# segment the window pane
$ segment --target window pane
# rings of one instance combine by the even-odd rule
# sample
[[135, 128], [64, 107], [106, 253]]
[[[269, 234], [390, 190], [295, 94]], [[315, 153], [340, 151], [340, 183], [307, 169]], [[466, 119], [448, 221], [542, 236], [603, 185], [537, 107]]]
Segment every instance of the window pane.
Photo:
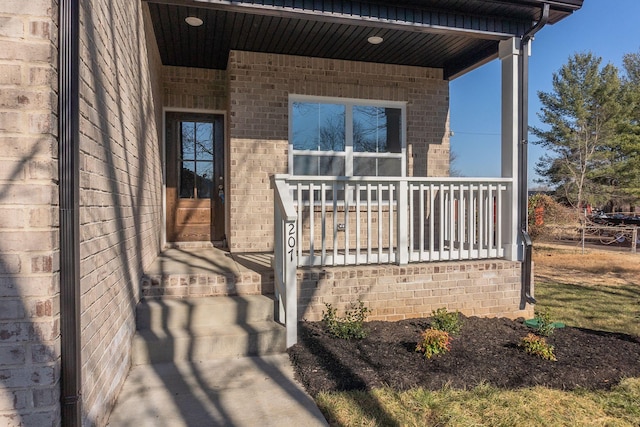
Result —
[[353, 168], [354, 176], [401, 176], [401, 158], [373, 157], [354, 157], [353, 162]]
[[200, 160], [213, 161], [213, 123], [195, 123], [195, 159]]
[[376, 176], [376, 157], [354, 157], [353, 162], [353, 176]]
[[319, 175], [336, 176], [344, 176], [345, 172], [344, 157], [321, 156], [319, 160]]
[[345, 145], [345, 105], [304, 102], [294, 102], [292, 108], [292, 142], [294, 150], [331, 151], [344, 151]]
[[213, 163], [207, 162], [198, 162], [196, 165], [196, 182], [198, 191], [197, 194], [198, 198], [210, 198], [213, 190]]
[[195, 122], [181, 122], [181, 159], [188, 160], [195, 160]]
[[318, 175], [318, 162], [316, 157], [314, 156], [294, 155], [293, 164], [293, 175]]
[[195, 162], [191, 161], [183, 161], [180, 174], [180, 198], [194, 198], [195, 171]]
[[369, 106], [361, 106], [357, 105], [353, 107], [353, 144], [354, 152], [392, 152], [397, 153], [401, 152], [401, 136], [400, 132], [401, 118], [401, 109]]
[[294, 175], [315, 175], [344, 176], [345, 172], [345, 164], [344, 157], [332, 156], [320, 156], [294, 155], [294, 163], [293, 171]]
[[377, 176], [401, 176], [401, 159], [397, 158], [378, 158], [378, 163]]

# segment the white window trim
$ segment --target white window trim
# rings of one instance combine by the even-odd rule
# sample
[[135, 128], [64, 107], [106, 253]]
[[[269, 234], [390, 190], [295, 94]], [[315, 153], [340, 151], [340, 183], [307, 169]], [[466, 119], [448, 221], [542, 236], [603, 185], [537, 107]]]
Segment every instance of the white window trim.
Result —
[[[407, 168], [406, 149], [407, 143], [406, 139], [407, 131], [406, 102], [349, 98], [335, 97], [328, 97], [293, 94], [289, 94], [288, 103], [288, 110], [289, 114], [288, 123], [288, 173], [293, 176], [293, 162], [294, 154], [313, 156], [313, 155], [324, 156], [333, 154], [339, 156], [345, 156], [345, 176], [353, 177], [353, 161], [354, 157], [353, 144], [353, 106], [366, 106], [395, 108], [401, 110], [401, 127], [400, 131], [401, 149], [400, 153], [381, 153], [359, 152], [354, 155], [358, 157], [375, 157], [400, 158], [401, 162], [401, 177], [405, 177]], [[345, 105], [345, 151], [336, 151], [293, 150], [293, 128], [292, 124], [293, 116], [293, 102], [309, 102]]]

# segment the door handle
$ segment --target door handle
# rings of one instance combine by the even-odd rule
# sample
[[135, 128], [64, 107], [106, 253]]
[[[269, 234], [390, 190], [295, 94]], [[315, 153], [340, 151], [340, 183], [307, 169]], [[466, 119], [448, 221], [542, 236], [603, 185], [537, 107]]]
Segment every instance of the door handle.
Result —
[[218, 196], [223, 204], [224, 204], [224, 199], [225, 197], [224, 192], [224, 188], [222, 184], [219, 184], [218, 187]]

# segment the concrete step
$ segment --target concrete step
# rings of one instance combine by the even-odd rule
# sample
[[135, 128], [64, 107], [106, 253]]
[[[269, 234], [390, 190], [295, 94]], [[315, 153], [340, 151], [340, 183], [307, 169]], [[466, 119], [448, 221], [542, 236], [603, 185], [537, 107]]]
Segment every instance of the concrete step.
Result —
[[226, 357], [253, 356], [280, 353], [286, 351], [286, 332], [283, 326], [273, 321], [261, 321], [234, 325], [226, 325], [215, 327], [195, 327], [188, 329], [169, 329], [159, 334], [150, 330], [139, 330], [134, 338], [132, 346], [132, 365], [158, 363], [184, 361], [203, 361]]
[[175, 299], [171, 298], [146, 298], [136, 308], [136, 318], [138, 330], [150, 330], [159, 335], [168, 330], [188, 330], [201, 327], [239, 324], [274, 320], [275, 300], [263, 295], [249, 295], [245, 296], [221, 297], [200, 297]]
[[153, 298], [143, 300], [137, 307], [137, 331], [132, 344], [132, 365], [186, 361], [203, 361], [226, 357], [257, 356], [284, 352], [286, 348], [286, 331], [284, 327], [273, 320], [275, 305], [274, 300], [264, 295], [186, 298], [182, 299], [166, 298]]

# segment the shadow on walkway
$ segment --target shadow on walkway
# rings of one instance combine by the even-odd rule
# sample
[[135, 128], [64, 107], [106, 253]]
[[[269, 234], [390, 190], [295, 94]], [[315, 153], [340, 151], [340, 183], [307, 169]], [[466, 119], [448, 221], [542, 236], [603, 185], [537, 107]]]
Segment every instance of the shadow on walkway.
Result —
[[326, 422], [314, 402], [293, 379], [293, 372], [287, 354], [196, 362], [177, 362], [133, 367], [119, 397], [108, 424], [109, 427], [184, 426], [327, 426]]

